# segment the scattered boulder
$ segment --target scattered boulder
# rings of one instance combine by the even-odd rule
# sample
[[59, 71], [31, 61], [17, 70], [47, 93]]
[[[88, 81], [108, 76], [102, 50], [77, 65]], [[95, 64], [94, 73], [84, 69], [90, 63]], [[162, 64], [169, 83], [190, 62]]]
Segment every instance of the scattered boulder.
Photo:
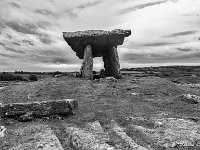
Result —
[[0, 138], [3, 138], [5, 135], [6, 128], [4, 126], [0, 126]]
[[61, 77], [63, 75], [61, 74], [57, 74], [56, 73], [55, 78]]
[[22, 115], [18, 118], [18, 120], [23, 122], [28, 121], [32, 121], [34, 119], [33, 112], [27, 112], [26, 114]]
[[18, 120], [23, 120], [23, 121], [27, 120], [31, 120], [33, 116], [36, 117], [40, 117], [54, 115], [69, 115], [74, 113], [78, 106], [78, 102], [76, 100], [72, 99], [65, 99], [63, 100], [58, 100], [48, 101], [38, 102], [20, 103], [14, 103], [2, 105], [0, 107], [0, 116], [3, 117], [16, 117], [20, 119]]
[[180, 97], [182, 98], [180, 99], [191, 104], [198, 104], [200, 101], [200, 96], [188, 94], [182, 94]]
[[105, 77], [106, 81], [111, 82], [117, 82], [118, 80], [114, 77], [106, 77], [106, 79]]

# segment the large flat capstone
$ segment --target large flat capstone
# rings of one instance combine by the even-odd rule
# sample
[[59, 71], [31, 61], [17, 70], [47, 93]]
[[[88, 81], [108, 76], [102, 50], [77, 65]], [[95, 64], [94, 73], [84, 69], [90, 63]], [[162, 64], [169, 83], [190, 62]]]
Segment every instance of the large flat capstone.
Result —
[[124, 38], [130, 36], [131, 34], [131, 30], [126, 30], [116, 29], [111, 31], [95, 30], [80, 31], [74, 32], [63, 32], [63, 36], [65, 40], [71, 48], [75, 51], [77, 56], [81, 59], [83, 59], [84, 54], [84, 50], [86, 46], [88, 44], [92, 46], [92, 56], [95, 57], [101, 57], [105, 51], [107, 51], [113, 47], [113, 46], [122, 45], [124, 41]]

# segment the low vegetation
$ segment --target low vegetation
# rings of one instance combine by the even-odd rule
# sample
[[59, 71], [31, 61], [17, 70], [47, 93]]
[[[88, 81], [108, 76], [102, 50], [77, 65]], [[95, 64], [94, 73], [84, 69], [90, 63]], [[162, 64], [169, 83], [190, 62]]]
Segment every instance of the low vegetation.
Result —
[[16, 81], [16, 80], [20, 81], [24, 81], [25, 80], [22, 76], [18, 75], [17, 75], [10, 73], [8, 73], [4, 72], [0, 74], [0, 81]]

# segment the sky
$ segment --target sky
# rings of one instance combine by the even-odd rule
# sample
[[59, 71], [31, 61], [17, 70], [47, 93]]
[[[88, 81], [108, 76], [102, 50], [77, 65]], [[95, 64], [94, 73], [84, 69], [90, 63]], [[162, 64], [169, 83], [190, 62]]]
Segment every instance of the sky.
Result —
[[[200, 65], [200, 0], [83, 0], [4, 0], [0, 0], [0, 71], [13, 71], [17, 70], [30, 71], [78, 71], [82, 62], [63, 39], [62, 32], [68, 32], [99, 29], [97, 30], [131, 29], [132, 35], [126, 38], [123, 45], [118, 46], [118, 50], [121, 68], [128, 68], [144, 66], [179, 65]], [[103, 62], [101, 58], [94, 58], [94, 69], [98, 69], [103, 68]]]

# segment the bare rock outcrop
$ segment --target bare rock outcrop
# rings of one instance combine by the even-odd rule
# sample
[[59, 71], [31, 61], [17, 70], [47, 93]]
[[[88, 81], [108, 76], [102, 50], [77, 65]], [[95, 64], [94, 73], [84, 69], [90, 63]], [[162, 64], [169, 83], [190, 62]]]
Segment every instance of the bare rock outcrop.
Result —
[[[47, 125], [37, 124], [39, 125], [29, 125], [25, 127], [20, 127], [14, 131], [14, 137], [12, 137], [16, 139], [12, 139], [16, 142], [11, 143], [14, 144], [11, 146], [14, 146], [8, 149], [11, 150], [50, 150], [64, 150], [60, 142], [49, 126]], [[13, 131], [8, 131], [11, 132]]]
[[200, 125], [197, 123], [193, 121], [185, 119], [173, 118], [162, 118], [164, 119], [159, 119], [155, 120], [155, 127], [150, 129], [142, 126], [136, 126], [135, 124], [134, 128], [139, 131], [143, 134], [148, 138], [149, 138], [156, 143], [154, 144], [164, 149], [180, 148], [193, 147], [195, 146], [198, 147], [200, 146], [199, 140], [200, 142], [200, 132], [199, 134]]
[[90, 123], [86, 124], [85, 128], [71, 127], [66, 127], [66, 132], [68, 133], [70, 142], [75, 149], [84, 150], [88, 149], [89, 150], [148, 150], [148, 149], [139, 145], [134, 141], [125, 133], [121, 127], [116, 124], [112, 124], [114, 125], [108, 130], [110, 131], [106, 131], [103, 129], [98, 121], [97, 121]]
[[181, 100], [188, 103], [192, 104], [196, 104], [200, 103], [200, 96], [188, 94], [183, 94], [181, 95], [180, 96]]

